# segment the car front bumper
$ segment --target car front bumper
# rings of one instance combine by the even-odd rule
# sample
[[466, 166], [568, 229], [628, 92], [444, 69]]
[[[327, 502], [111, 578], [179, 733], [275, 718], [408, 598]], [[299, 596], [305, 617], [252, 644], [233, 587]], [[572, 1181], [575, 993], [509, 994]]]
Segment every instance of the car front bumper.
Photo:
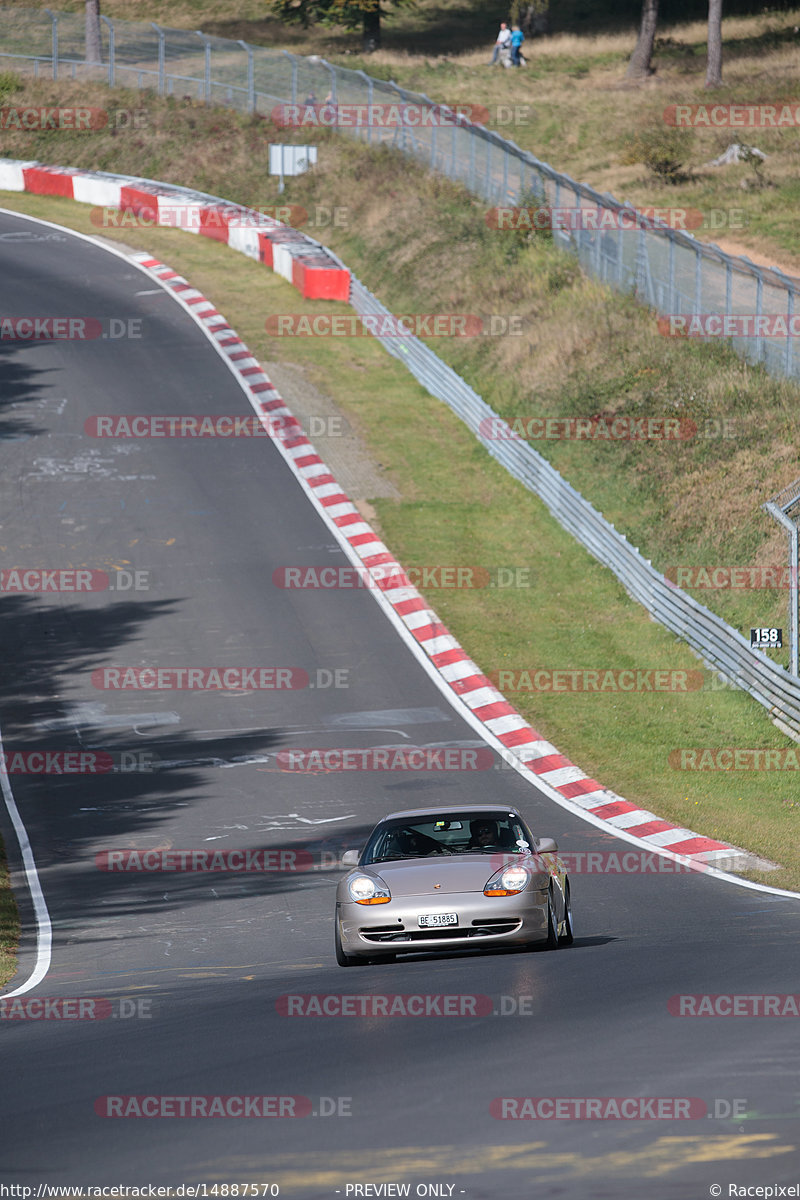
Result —
[[[360, 905], [354, 902], [337, 902], [336, 913], [343, 949], [348, 955], [370, 957], [391, 954], [506, 944], [519, 945], [546, 940], [548, 931], [548, 891], [526, 889], [517, 895], [505, 897], [485, 897], [482, 892], [453, 893], [432, 897], [428, 895], [395, 898], [382, 905]], [[456, 913], [459, 921], [456, 926], [420, 927], [420, 915]]]

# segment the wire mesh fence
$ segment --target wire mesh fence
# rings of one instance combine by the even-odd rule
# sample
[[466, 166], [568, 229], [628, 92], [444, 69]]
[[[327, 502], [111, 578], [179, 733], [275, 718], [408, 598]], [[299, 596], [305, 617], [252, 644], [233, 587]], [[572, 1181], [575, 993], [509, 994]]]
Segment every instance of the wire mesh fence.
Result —
[[[4, 6], [0, 11], [0, 58], [9, 66], [58, 79], [105, 78], [110, 84], [155, 90], [159, 95], [187, 95], [205, 102], [267, 115], [278, 106], [314, 103], [340, 132], [376, 145], [385, 142], [460, 183], [491, 205], [516, 207], [532, 200], [554, 211], [574, 210], [582, 215], [552, 230], [555, 243], [578, 256], [584, 270], [617, 290], [632, 293], [665, 317], [702, 316], [710, 337], [728, 334], [737, 353], [777, 375], [800, 378], [800, 356], [794, 354], [795, 296], [800, 280], [732, 256], [621, 202], [559, 172], [497, 133], [422, 95], [322, 60], [190, 31], [102, 17], [102, 63], [86, 62], [84, 15]], [[340, 119], [343, 111], [358, 106], [393, 113], [393, 121]], [[664, 331], [692, 333], [692, 329], [675, 322]], [[732, 317], [723, 328], [720, 317]]]
[[[463, 184], [494, 206], [529, 202], [589, 212], [594, 219], [573, 221], [569, 229], [553, 229], [556, 242], [577, 255], [585, 270], [620, 291], [631, 292], [664, 315], [731, 314], [750, 319], [753, 334], [731, 339], [739, 352], [777, 374], [796, 377], [800, 371], [791, 336], [776, 340], [752, 321], [779, 317], [790, 323], [795, 311], [795, 281], [774, 270], [765, 270], [640, 215], [630, 207], [574, 181], [494, 133], [425, 97], [327, 62], [195, 33], [104, 18], [101, 65], [86, 62], [83, 17], [8, 7], [0, 10], [0, 57], [6, 65], [55, 78], [105, 78], [109, 83], [151, 89], [161, 95], [187, 94], [207, 102], [267, 114], [280, 105], [330, 102], [334, 113], [344, 105], [394, 105], [397, 121], [340, 125], [341, 131], [372, 144], [388, 143]], [[499, 418], [455, 372], [417, 338], [381, 338], [386, 350], [398, 357], [431, 394], [448, 404], [510, 473], [543, 499], [555, 518], [620, 579], [627, 591], [659, 621], [691, 645], [710, 667], [755, 698], [794, 735], [800, 738], [800, 680], [749, 644], [739, 632], [667, 580], [524, 439], [495, 440], [484, 436], [482, 424]], [[360, 314], [389, 312], [354, 276], [350, 302]]]

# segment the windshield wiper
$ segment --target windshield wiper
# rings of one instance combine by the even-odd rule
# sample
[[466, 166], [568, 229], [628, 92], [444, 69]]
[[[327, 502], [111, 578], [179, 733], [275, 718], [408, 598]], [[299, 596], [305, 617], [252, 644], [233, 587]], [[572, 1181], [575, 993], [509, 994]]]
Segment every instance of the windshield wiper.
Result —
[[387, 855], [377, 857], [370, 860], [370, 864], [379, 862], [392, 861], [403, 859], [415, 859], [417, 858], [426, 857], [425, 855], [409, 854], [404, 854], [399, 853], [395, 854]]

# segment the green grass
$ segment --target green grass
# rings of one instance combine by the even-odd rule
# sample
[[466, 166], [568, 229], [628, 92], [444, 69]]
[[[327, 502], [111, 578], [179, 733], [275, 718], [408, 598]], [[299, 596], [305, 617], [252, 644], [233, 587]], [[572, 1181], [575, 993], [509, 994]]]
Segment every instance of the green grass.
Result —
[[[698, 669], [694, 655], [627, 598], [617, 581], [574, 543], [533, 496], [507, 476], [444, 405], [433, 400], [372, 340], [297, 339], [278, 348], [263, 330], [267, 314], [332, 311], [321, 302], [306, 302], [277, 276], [217, 244], [170, 230], [119, 230], [118, 238], [162, 257], [211, 298], [262, 360], [278, 357], [300, 364], [319, 388], [331, 395], [368, 444], [401, 494], [400, 501], [373, 499], [381, 532], [404, 565], [454, 564], [527, 569], [530, 588], [427, 591], [428, 600], [485, 671], [552, 666]], [[747, 848], [783, 865], [765, 878], [780, 886], [800, 886], [800, 845], [788, 782], [776, 773], [681, 772], [669, 765], [670, 751], [685, 746], [783, 747], [788, 744], [761, 708], [740, 692], [715, 689], [707, 676], [704, 690], [686, 693], [549, 695], [525, 693], [509, 697], [544, 736], [601, 782], [666, 819]], [[88, 210], [67, 201], [5, 195], [5, 204], [92, 233]]]
[[[497, 233], [486, 226], [483, 204], [389, 152], [374, 154], [344, 140], [317, 134], [321, 162], [312, 174], [290, 182], [282, 199], [267, 172], [266, 146], [276, 133], [269, 123], [185, 101], [66, 83], [0, 80], [0, 101], [24, 104], [87, 103], [147, 111], [147, 129], [93, 134], [0, 134], [0, 154], [163, 178], [258, 206], [285, 202], [342, 209], [346, 225], [309, 231], [332, 246], [394, 312], [462, 312], [519, 317], [519, 337], [436, 340], [434, 346], [506, 419], [614, 413], [732, 422], [734, 437], [651, 444], [536, 443], [538, 448], [659, 567], [694, 564], [769, 565], [785, 562], [784, 537], [761, 511], [761, 502], [800, 472], [797, 388], [740, 362], [725, 346], [685, 345], [659, 337], [652, 314], [585, 279], [547, 238]], [[161, 230], [105, 232], [160, 255], [207, 292], [261, 357], [304, 363], [319, 387], [331, 394], [386, 468], [403, 499], [373, 501], [383, 534], [406, 565], [436, 562], [521, 567], [531, 571], [532, 587], [507, 591], [433, 592], [429, 599], [483, 669], [546, 667], [698, 667], [692, 655], [627, 599], [618, 584], [554, 524], [536, 499], [510, 480], [454, 418], [369, 340], [269, 339], [262, 324], [267, 313], [332, 311], [328, 305], [307, 305], [281, 280], [211, 242]], [[654, 118], [665, 104], [701, 98], [698, 26], [675, 27], [678, 44], [661, 48], [655, 87], [641, 92], [618, 87], [630, 45], [612, 22], [603, 36], [590, 36], [542, 42], [530, 69], [520, 74], [483, 70], [465, 45], [460, 59], [382, 53], [361, 63], [338, 34], [290, 32], [276, 42], [307, 52], [341, 53], [340, 60], [452, 102], [531, 103], [532, 122], [504, 131], [568, 173], [642, 203], [738, 209], [754, 250], [796, 253], [797, 135], [763, 134], [769, 186], [757, 193], [739, 187], [749, 170], [739, 166], [719, 175], [698, 165], [724, 147], [719, 135], [700, 135], [688, 183], [667, 190], [619, 163], [633, 123]], [[788, 745], [759, 706], [740, 693], [710, 690], [683, 695], [509, 695], [539, 731], [601, 782], [662, 816], [782, 863], [767, 879], [780, 886], [800, 887], [799, 811], [783, 773], [681, 773], [669, 767], [668, 752], [682, 746], [778, 747]], [[723, 98], [754, 99], [796, 95], [796, 78], [787, 67], [786, 13], [738, 20], [725, 73], [732, 81]], [[785, 592], [696, 592], [698, 598], [744, 631], [752, 624], [786, 624]], [[137, 19], [156, 19], [238, 36], [255, 36], [227, 25], [227, 8], [204, 4], [136, 4]], [[4, 203], [96, 234], [87, 210], [73, 204], [14, 194]], [[6, 948], [15, 940], [13, 908], [0, 924]], [[259, 26], [261, 9], [243, 7], [236, 18]], [[132, 9], [108, 3], [104, 11], [130, 17]]]
[[16, 969], [16, 955], [20, 929], [19, 917], [13, 892], [11, 890], [10, 879], [2, 839], [0, 839], [0, 987], [12, 977]]

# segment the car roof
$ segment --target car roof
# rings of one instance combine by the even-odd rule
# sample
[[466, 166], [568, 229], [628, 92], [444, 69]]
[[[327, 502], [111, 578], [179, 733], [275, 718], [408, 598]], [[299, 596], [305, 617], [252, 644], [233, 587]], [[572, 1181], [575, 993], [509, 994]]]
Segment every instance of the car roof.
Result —
[[493, 804], [462, 804], [464, 805], [432, 806], [420, 809], [398, 811], [386, 815], [380, 822], [401, 818], [406, 819], [427, 816], [444, 817], [450, 814], [486, 813], [511, 814], [522, 817], [517, 807], [513, 805]]

